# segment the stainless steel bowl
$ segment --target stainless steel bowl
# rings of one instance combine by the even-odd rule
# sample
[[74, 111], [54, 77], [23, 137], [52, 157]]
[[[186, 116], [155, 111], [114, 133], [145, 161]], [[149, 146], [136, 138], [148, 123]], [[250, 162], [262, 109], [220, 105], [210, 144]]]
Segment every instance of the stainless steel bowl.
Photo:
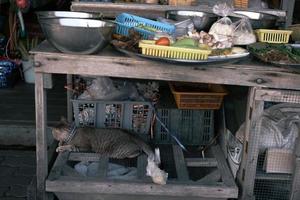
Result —
[[203, 30], [208, 31], [211, 26], [218, 18], [218, 16], [212, 13], [205, 12], [199, 11], [178, 10], [168, 10], [170, 11], [166, 11], [165, 16], [166, 14], [166, 18], [171, 19], [178, 21], [182, 21], [187, 19], [191, 19], [193, 22], [195, 29], [199, 30], [197, 31]]
[[111, 35], [114, 29], [115, 25], [114, 23], [106, 21], [87, 19], [60, 18], [59, 18], [40, 18], [39, 21], [46, 38], [52, 45], [62, 52], [66, 53], [85, 54], [91, 54], [99, 51], [103, 49], [107, 45], [111, 38]]
[[102, 13], [91, 13], [81, 12], [63, 11], [39, 11], [35, 13], [39, 19], [42, 18], [74, 18], [91, 19], [100, 19], [103, 17]]
[[234, 10], [234, 15], [229, 16], [232, 20], [234, 22], [241, 19], [243, 17], [247, 17], [249, 20], [251, 24], [253, 29], [267, 29], [276, 27], [276, 21], [278, 20], [278, 16], [274, 15], [257, 12], [249, 11], [240, 11], [236, 10], [235, 12]]

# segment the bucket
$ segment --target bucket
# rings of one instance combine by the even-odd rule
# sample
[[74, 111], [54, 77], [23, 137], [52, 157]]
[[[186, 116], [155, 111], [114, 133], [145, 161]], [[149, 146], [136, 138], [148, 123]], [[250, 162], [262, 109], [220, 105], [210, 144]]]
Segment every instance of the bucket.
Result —
[[[34, 84], [35, 82], [34, 62], [34, 60], [32, 58], [27, 61], [23, 60], [22, 63], [23, 67], [23, 71], [25, 82], [28, 83]], [[52, 76], [51, 74], [44, 74], [44, 88], [52, 89], [51, 88], [53, 87]]]
[[23, 69], [24, 78], [26, 83], [35, 83], [34, 67], [34, 63], [32, 59], [27, 60], [29, 61], [24, 61], [24, 60], [22, 61]]

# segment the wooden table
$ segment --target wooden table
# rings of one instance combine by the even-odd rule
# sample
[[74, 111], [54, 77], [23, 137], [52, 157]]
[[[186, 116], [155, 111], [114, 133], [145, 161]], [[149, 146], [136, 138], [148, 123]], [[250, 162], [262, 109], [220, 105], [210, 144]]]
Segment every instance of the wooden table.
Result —
[[[300, 90], [300, 69], [285, 67], [277, 67], [264, 64], [248, 59], [239, 64], [213, 65], [200, 65], [174, 64], [157, 62], [136, 57], [128, 57], [108, 47], [103, 51], [96, 55], [75, 55], [60, 53], [44, 41], [31, 52], [34, 56], [36, 66], [35, 71], [36, 82], [35, 87], [36, 111], [36, 121], [37, 173], [37, 199], [46, 199], [45, 182], [48, 173], [47, 160], [46, 124], [46, 90], [44, 89], [43, 74], [50, 74], [54, 73], [72, 75], [78, 74], [83, 75], [93, 75], [139, 79], [163, 80], [168, 81], [178, 81], [245, 86], [251, 87], [249, 94], [246, 121], [246, 146], [244, 150], [245, 154], [242, 165], [242, 172], [239, 179], [243, 187], [243, 199], [251, 198], [253, 191], [256, 163], [257, 163], [257, 134], [249, 135], [249, 128], [252, 122], [263, 111], [263, 101], [270, 100], [300, 103], [300, 92], [290, 90]], [[254, 153], [248, 153], [252, 149]], [[271, 90], [266, 88], [274, 88]], [[284, 91], [277, 89], [285, 89]], [[247, 166], [247, 171], [244, 167]]]

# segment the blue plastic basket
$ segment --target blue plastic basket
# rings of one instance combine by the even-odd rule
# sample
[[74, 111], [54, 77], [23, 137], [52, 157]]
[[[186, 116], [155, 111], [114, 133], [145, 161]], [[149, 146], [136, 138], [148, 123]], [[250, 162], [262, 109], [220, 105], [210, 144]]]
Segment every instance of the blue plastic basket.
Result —
[[116, 17], [116, 21], [117, 25], [116, 29], [116, 33], [119, 34], [123, 35], [128, 36], [128, 32], [130, 28], [134, 28], [137, 32], [141, 33], [143, 37], [143, 39], [150, 39], [153, 35], [154, 37], [155, 32], [136, 27], [137, 26], [141, 24], [158, 30], [164, 32], [165, 32], [171, 35], [174, 34], [175, 30], [175, 26], [167, 23], [164, 23], [155, 21], [141, 17], [133, 15], [126, 13], [122, 13]]

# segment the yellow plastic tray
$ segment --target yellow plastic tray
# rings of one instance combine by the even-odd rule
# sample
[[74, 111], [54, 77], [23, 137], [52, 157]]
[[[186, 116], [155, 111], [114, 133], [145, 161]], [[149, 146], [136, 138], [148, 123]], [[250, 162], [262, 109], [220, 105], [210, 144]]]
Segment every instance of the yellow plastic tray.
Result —
[[275, 43], [287, 43], [289, 42], [289, 38], [292, 32], [293, 31], [285, 30], [280, 30], [262, 29], [258, 29], [257, 28], [256, 33], [258, 37], [258, 39], [260, 42]]
[[155, 45], [155, 41], [153, 40], [142, 40], [139, 42], [139, 46], [142, 50], [142, 54], [151, 56], [169, 58], [177, 59], [190, 60], [204, 60], [208, 58], [208, 56], [211, 52], [211, 50], [194, 49], [186, 48], [175, 47], [169, 46]]

